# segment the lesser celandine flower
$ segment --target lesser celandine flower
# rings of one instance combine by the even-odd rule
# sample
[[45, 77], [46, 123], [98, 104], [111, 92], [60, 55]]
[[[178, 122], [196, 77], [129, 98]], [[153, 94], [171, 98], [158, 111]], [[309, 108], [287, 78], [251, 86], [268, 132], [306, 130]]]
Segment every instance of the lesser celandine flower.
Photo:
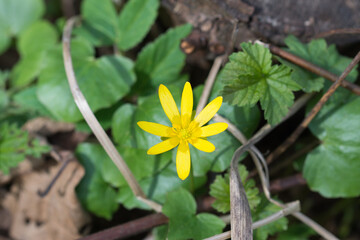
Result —
[[225, 123], [216, 123], [204, 126], [215, 114], [219, 109], [222, 103], [222, 97], [218, 97], [211, 101], [192, 121], [193, 103], [193, 94], [191, 86], [189, 82], [186, 82], [182, 93], [181, 104], [181, 115], [179, 112], [173, 97], [168, 88], [161, 84], [159, 88], [159, 96], [161, 104], [165, 113], [171, 122], [172, 123], [172, 127], [165, 126], [161, 124], [143, 121], [137, 123], [139, 127], [148, 132], [155, 135], [160, 136], [167, 139], [150, 148], [147, 153], [151, 155], [159, 154], [170, 150], [178, 146], [176, 158], [176, 167], [179, 178], [183, 180], [187, 178], [189, 174], [191, 165], [190, 156], [189, 143], [199, 150], [206, 152], [212, 152], [215, 150], [215, 146], [204, 138], [223, 132], [229, 126]]

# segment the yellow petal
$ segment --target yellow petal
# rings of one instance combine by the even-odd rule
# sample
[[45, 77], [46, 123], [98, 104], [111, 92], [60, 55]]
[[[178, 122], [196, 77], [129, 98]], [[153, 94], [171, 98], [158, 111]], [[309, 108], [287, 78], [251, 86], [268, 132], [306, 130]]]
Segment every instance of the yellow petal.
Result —
[[198, 123], [200, 127], [207, 123], [215, 114], [220, 108], [222, 103], [223, 98], [220, 96], [219, 96], [209, 103], [199, 114], [194, 120], [194, 121]]
[[155, 135], [164, 137], [168, 137], [172, 136], [172, 128], [161, 124], [150, 122], [143, 121], [139, 121], [138, 123], [137, 121], [138, 126], [143, 130], [147, 132]]
[[190, 172], [191, 163], [190, 158], [190, 150], [187, 142], [185, 142], [181, 141], [178, 147], [176, 158], [176, 166], [178, 175], [181, 180], [185, 180], [188, 176]]
[[[220, 123], [216, 123], [212, 124], [202, 127], [197, 131], [195, 133], [197, 137], [206, 137], [215, 135], [220, 133], [226, 130], [228, 126], [228, 124], [227, 123], [219, 122]], [[198, 132], [200, 133], [197, 133]], [[197, 135], [198, 134], [200, 135]]]
[[173, 125], [180, 125], [180, 115], [177, 107], [173, 97], [168, 88], [161, 84], [159, 87], [159, 98], [164, 111], [167, 116]]
[[190, 143], [199, 150], [206, 152], [213, 152], [215, 150], [215, 146], [210, 142], [206, 140], [199, 138], [197, 138], [192, 140], [191, 139]]
[[182, 93], [181, 104], [181, 116], [182, 126], [183, 128], [187, 127], [190, 122], [192, 114], [193, 108], [193, 94], [191, 86], [189, 82], [186, 82]]
[[179, 139], [175, 137], [174, 138], [170, 138], [157, 144], [150, 148], [147, 152], [147, 154], [152, 155], [154, 155], [162, 153], [170, 150], [177, 146], [179, 143]]

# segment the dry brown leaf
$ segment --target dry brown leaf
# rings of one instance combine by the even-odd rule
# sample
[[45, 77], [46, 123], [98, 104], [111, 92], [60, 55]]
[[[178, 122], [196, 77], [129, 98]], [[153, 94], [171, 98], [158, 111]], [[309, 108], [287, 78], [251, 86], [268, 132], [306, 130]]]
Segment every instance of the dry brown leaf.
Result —
[[25, 157], [25, 160], [19, 163], [18, 166], [15, 167], [10, 169], [10, 173], [8, 175], [4, 175], [1, 171], [0, 174], [0, 185], [6, 184], [6, 183], [10, 182], [13, 178], [18, 176], [19, 175], [27, 173], [32, 171], [45, 163], [43, 158], [35, 158]]
[[23, 127], [23, 129], [28, 131], [32, 133], [35, 133], [39, 135], [46, 136], [52, 135], [59, 132], [68, 132], [74, 130], [75, 128], [74, 124], [71, 123], [57, 122], [53, 120], [43, 117], [40, 117], [29, 120], [26, 123]]
[[84, 168], [76, 161], [70, 161], [48, 194], [42, 199], [38, 194], [38, 190], [43, 191], [47, 186], [59, 170], [62, 164], [51, 167], [46, 171], [28, 173], [19, 177], [19, 181], [12, 185], [11, 192], [5, 198], [3, 202], [4, 207], [12, 214], [12, 220], [10, 230], [10, 236], [15, 239], [28, 239], [26, 240], [50, 239], [54, 240], [73, 239], [80, 237], [79, 230], [89, 223], [89, 216], [82, 208], [76, 196], [75, 187], [84, 175]]

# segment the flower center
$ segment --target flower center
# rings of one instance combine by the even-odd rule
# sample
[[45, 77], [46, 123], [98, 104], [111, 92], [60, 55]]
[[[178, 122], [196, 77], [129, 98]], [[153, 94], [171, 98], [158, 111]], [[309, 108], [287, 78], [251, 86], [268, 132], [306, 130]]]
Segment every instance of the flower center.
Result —
[[190, 137], [191, 139], [191, 131], [188, 130], [190, 129], [184, 128], [186, 129], [181, 129], [177, 131], [178, 135], [178, 136], [180, 139], [185, 141], [189, 139]]

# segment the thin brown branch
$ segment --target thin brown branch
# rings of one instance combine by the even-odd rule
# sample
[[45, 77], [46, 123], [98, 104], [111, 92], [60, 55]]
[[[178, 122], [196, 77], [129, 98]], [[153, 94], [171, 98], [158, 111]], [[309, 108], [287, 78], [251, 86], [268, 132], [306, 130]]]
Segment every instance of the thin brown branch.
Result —
[[313, 150], [316, 147], [320, 144], [320, 141], [319, 140], [315, 138], [315, 139], [307, 143], [307, 145], [296, 151], [291, 155], [286, 157], [286, 159], [285, 159], [278, 164], [272, 167], [270, 171], [270, 174], [273, 175], [279, 171], [283, 168], [287, 166], [297, 159]]
[[104, 239], [109, 240], [122, 239], [142, 233], [157, 226], [159, 226], [167, 223], [168, 219], [165, 215], [160, 213], [156, 213], [122, 224], [96, 233], [79, 239], [80, 240], [102, 240]]
[[347, 76], [360, 60], [360, 53], [359, 51], [352, 61], [341, 75], [322, 97], [309, 113], [305, 119], [303, 121], [291, 135], [272, 153], [268, 156], [267, 161], [267, 163], [270, 163], [276, 158], [284, 152], [287, 148], [293, 144], [310, 123], [330, 97], [331, 97]]
[[[273, 54], [277, 55], [289, 61], [294, 63], [299, 66], [304, 68], [307, 70], [327, 79], [333, 82], [337, 82], [338, 76], [315, 65], [303, 59], [281, 49], [281, 48], [274, 46], [270, 44], [265, 44]], [[349, 82], [345, 80], [341, 80], [340, 85], [345, 88], [346, 88], [352, 92], [357, 95], [360, 95], [360, 87], [357, 85], [353, 83]]]
[[56, 174], [48, 185], [45, 189], [44, 191], [38, 190], [38, 195], [43, 198], [44, 197], [49, 193], [51, 189], [59, 178], [64, 170], [65, 170], [68, 165], [71, 161], [74, 161], [74, 157], [72, 153], [68, 152], [65, 153], [67, 154], [63, 157], [61, 155], [61, 158], [66, 158], [62, 160], [62, 164], [60, 168]]
[[284, 191], [288, 189], [292, 188], [296, 186], [306, 185], [306, 181], [305, 180], [300, 173], [292, 176], [290, 176], [285, 178], [277, 179], [271, 182], [270, 187], [270, 191], [273, 192], [279, 192]]
[[314, 36], [316, 37], [313, 38], [325, 38], [333, 35], [348, 34], [360, 34], [360, 28], [345, 28], [341, 29], [333, 29], [329, 31], [320, 33]]

